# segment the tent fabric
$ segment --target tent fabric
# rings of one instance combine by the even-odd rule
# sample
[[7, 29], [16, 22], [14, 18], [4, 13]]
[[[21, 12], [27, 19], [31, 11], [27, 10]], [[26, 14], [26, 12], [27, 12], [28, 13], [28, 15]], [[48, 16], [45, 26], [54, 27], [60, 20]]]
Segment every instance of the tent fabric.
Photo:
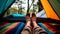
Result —
[[13, 29], [18, 25], [20, 24], [17, 22], [15, 23], [13, 23], [15, 24], [11, 26], [1, 34], [8, 34], [11, 30], [15, 31]]
[[53, 32], [49, 31], [49, 29], [44, 26], [43, 23], [38, 23], [38, 25], [44, 29], [48, 34], [55, 34]]
[[[19, 22], [19, 23], [14, 23], [15, 26], [13, 26], [13, 27], [12, 26], [9, 27], [10, 28], [3, 32], [3, 34], [16, 34], [17, 33], [17, 34], [20, 33], [23, 29], [25, 25], [23, 22]], [[12, 27], [12, 28], [11, 27]]]
[[42, 10], [38, 13], [37, 12], [36, 17], [45, 18], [47, 18], [47, 16], [44, 9]]
[[3, 11], [4, 12], [6, 9], [7, 11], [7, 8], [16, 0], [0, 0], [0, 13], [1, 15]]
[[9, 22], [2, 22], [1, 24], [0, 22], [0, 26], [4, 26], [9, 24]]
[[0, 34], [2, 34], [2, 32], [3, 32], [8, 28], [10, 28], [8, 27], [14, 24], [15, 23], [12, 23], [2, 29], [0, 30]]
[[58, 16], [60, 17], [60, 1], [58, 0], [48, 0], [50, 3], [52, 7], [55, 11]]
[[25, 26], [26, 25], [22, 22], [15, 22], [8, 24], [4, 26], [0, 26], [0, 34], [18, 34], [22, 31]]
[[5, 28], [5, 27], [10, 25], [10, 22], [9, 24], [2, 26], [0, 26], [0, 30], [4, 28]]
[[[0, 0], [0, 14], [2, 14], [2, 12], [4, 12], [5, 10], [7, 10], [8, 7], [11, 5], [15, 0]], [[25, 25], [23, 22], [19, 23], [20, 24], [15, 27], [15, 28], [13, 28], [13, 30], [11, 30], [8, 32], [8, 34], [20, 34]], [[0, 34], [2, 34], [3, 32], [6, 31], [8, 28], [14, 25], [14, 23], [11, 23], [7, 25], [2, 27], [0, 27]], [[48, 10], [46, 9], [45, 11], [47, 10], [47, 12], [46, 13], [49, 13], [48, 17], [50, 17], [53, 18], [56, 17], [56, 19], [59, 19], [53, 11], [52, 9], [50, 10], [49, 8]], [[48, 34], [54, 34], [48, 30], [42, 23], [39, 23], [39, 26], [40, 26], [48, 32]], [[13, 14], [14, 17], [20, 17], [20, 15], [19, 14]], [[48, 11], [52, 11], [51, 13], [49, 12]], [[51, 14], [54, 13], [53, 15]], [[50, 5], [48, 4], [48, 6]], [[21, 15], [23, 17], [23, 15]], [[43, 0], [40, 1], [43, 1]], [[55, 16], [53, 17], [53, 16]], [[45, 5], [44, 5], [45, 6]], [[50, 7], [51, 8], [51, 7]], [[45, 8], [44, 8], [45, 9]]]
[[49, 3], [48, 0], [40, 0], [45, 11], [48, 18], [57, 19], [55, 20], [60, 20], [56, 13], [55, 13], [53, 9]]
[[21, 34], [21, 32], [25, 26], [25, 25], [22, 21], [21, 23], [17, 30], [15, 34]]

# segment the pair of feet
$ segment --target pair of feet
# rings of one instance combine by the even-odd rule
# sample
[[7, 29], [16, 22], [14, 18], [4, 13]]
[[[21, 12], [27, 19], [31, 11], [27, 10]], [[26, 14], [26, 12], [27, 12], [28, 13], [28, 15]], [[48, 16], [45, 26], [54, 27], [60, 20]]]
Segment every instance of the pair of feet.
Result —
[[32, 24], [35, 25], [36, 21], [36, 17], [35, 13], [32, 13], [32, 17], [30, 19], [30, 14], [28, 12], [26, 16], [27, 24], [28, 25], [30, 25], [31, 23], [31, 19], [33, 23]]
[[[46, 34], [45, 30], [38, 26], [36, 22], [36, 16], [34, 12], [32, 15], [32, 17], [30, 20], [30, 16], [29, 12], [26, 16], [26, 20], [27, 20], [26, 26], [23, 31], [23, 33], [27, 33], [25, 34], [29, 33], [32, 34]], [[32, 22], [34, 23], [32, 23], [34, 27], [32, 28], [30, 27], [33, 27], [29, 24], [31, 24], [31, 19], [32, 19]]]
[[[27, 13], [26, 18], [27, 21], [30, 21], [31, 20], [30, 17], [30, 13]], [[32, 21], [36, 21], [36, 17], [35, 13], [32, 13], [32, 17]]]

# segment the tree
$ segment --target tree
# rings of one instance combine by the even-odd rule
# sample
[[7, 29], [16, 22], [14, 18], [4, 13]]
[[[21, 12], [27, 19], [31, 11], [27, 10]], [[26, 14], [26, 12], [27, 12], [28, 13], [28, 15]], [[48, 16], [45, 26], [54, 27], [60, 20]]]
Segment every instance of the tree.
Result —
[[29, 0], [28, 0], [27, 4], [28, 2], [28, 6], [27, 13], [29, 13]]
[[16, 3], [18, 7], [18, 14], [22, 14], [23, 11], [21, 10], [25, 8], [21, 6], [23, 5], [21, 4], [26, 4], [21, 0], [16, 0], [15, 4]]
[[43, 7], [40, 0], [38, 0], [37, 4], [38, 6], [38, 12], [40, 12], [43, 8]]

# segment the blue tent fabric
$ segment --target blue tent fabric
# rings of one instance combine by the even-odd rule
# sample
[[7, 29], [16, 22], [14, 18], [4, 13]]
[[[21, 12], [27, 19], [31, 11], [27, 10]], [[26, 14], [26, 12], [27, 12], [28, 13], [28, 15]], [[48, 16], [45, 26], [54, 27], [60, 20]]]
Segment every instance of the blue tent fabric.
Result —
[[[6, 1], [2, 0], [0, 0], [0, 15], [1, 13], [4, 9], [5, 3], [6, 5], [7, 0]], [[3, 4], [3, 2], [4, 2], [4, 3]]]
[[25, 15], [21, 14], [12, 14], [13, 17], [27, 17]]
[[38, 23], [38, 25], [44, 29], [48, 34], [55, 34], [47, 29], [49, 28], [47, 28], [42, 24], [44, 23]]
[[21, 32], [25, 26], [24, 23], [21, 23], [17, 30], [15, 34], [21, 34]]
[[15, 0], [0, 0], [0, 13], [1, 15], [3, 11], [4, 12]]
[[25, 18], [27, 16], [23, 14], [9, 14], [11, 15], [7, 15], [6, 18]]

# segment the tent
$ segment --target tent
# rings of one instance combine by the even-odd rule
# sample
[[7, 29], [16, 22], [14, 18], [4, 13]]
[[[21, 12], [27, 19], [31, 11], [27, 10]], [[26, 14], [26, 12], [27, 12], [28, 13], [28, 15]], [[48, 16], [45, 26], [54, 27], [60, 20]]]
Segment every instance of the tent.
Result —
[[[26, 22], [25, 17], [27, 16], [18, 14], [13, 14], [9, 16], [8, 15], [5, 19], [3, 16], [6, 11], [15, 1], [16, 0], [0, 0], [0, 22], [1, 20], [0, 27], [0, 34], [16, 34], [17, 32], [17, 34], [21, 33], [21, 32], [25, 25], [24, 22]], [[59, 8], [60, 10], [60, 6], [57, 0], [47, 0], [49, 1], [45, 0], [40, 0], [40, 2], [41, 2], [46, 13], [48, 18], [38, 18], [37, 16], [37, 19], [38, 25], [45, 29], [48, 33], [48, 34], [52, 34], [60, 32], [60, 30], [59, 29], [55, 29], [54, 27], [47, 23], [51, 22], [54, 22], [58, 24], [60, 24], [59, 22], [60, 22], [59, 16], [60, 16], [59, 14], [60, 12]], [[14, 18], [9, 17], [12, 16]], [[18, 18], [15, 17], [18, 16]], [[55, 4], [54, 5], [54, 3], [55, 3]], [[52, 9], [52, 7], [53, 7], [53, 8]], [[11, 29], [11, 27], [12, 27], [12, 28]]]

